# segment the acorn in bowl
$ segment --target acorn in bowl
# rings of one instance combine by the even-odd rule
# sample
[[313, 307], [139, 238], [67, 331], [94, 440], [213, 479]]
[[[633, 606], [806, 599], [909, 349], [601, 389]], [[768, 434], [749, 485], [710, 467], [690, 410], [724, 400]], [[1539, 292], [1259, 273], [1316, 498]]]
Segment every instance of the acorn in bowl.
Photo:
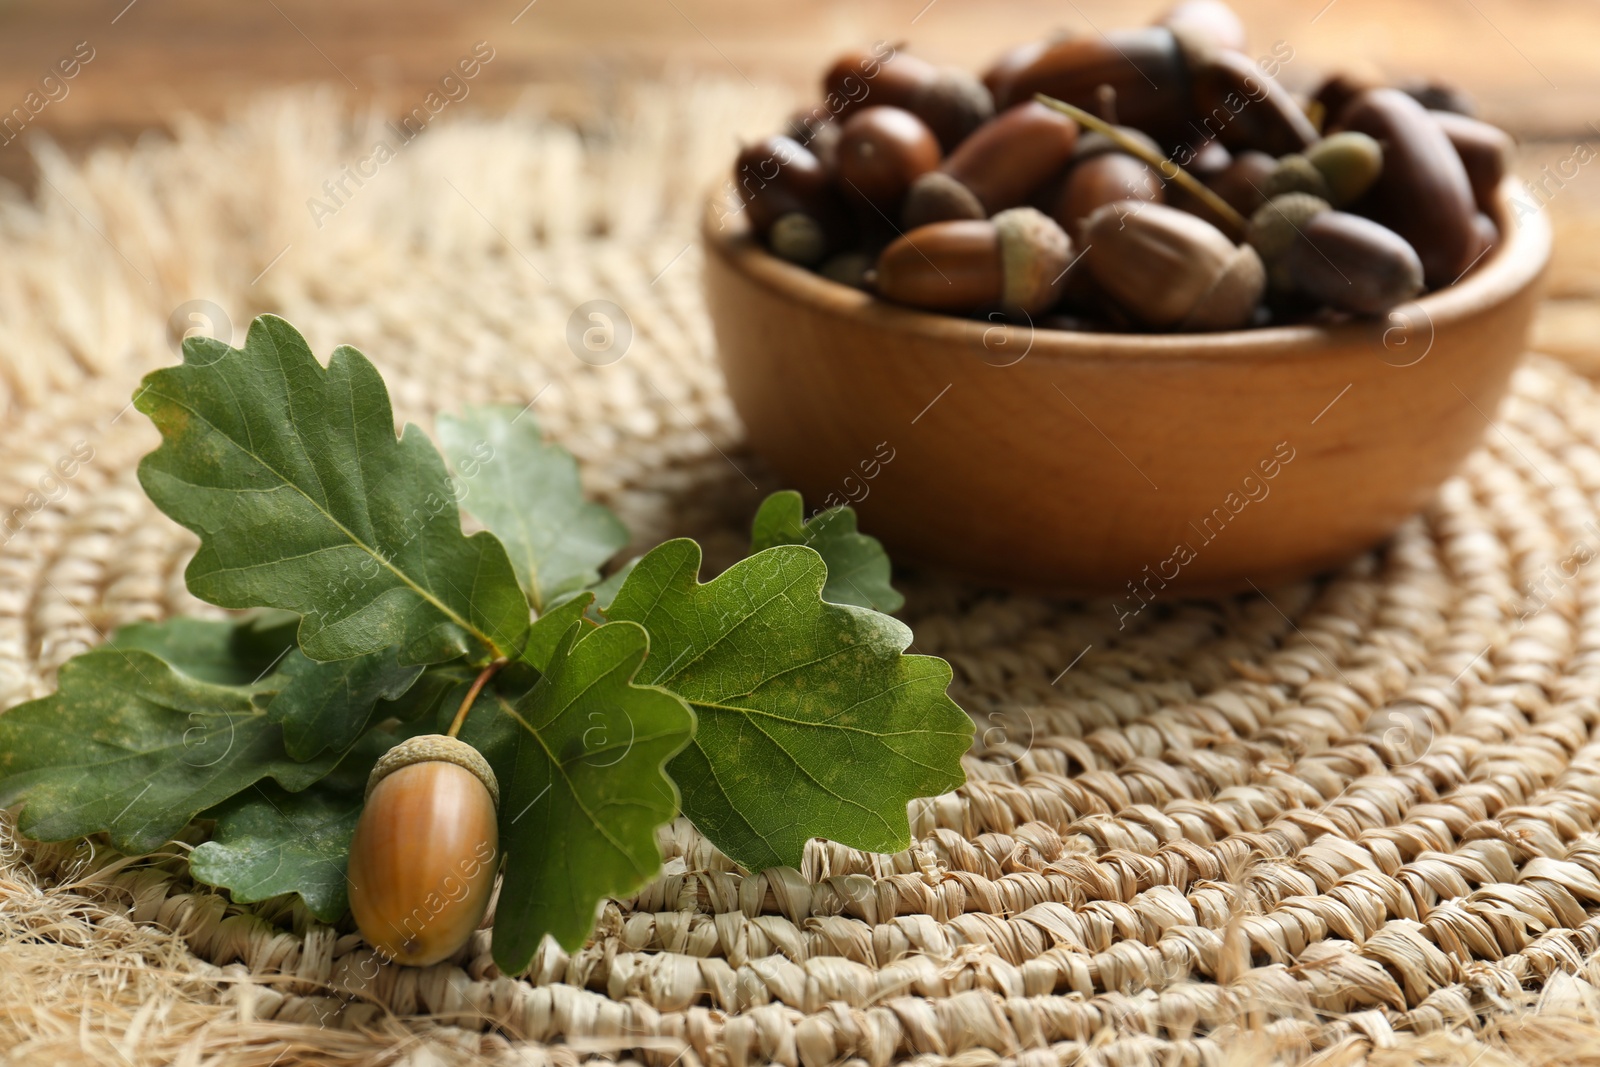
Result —
[[1434, 113], [1410, 92], [1334, 78], [1301, 101], [1241, 51], [1222, 4], [1182, 4], [1158, 26], [1026, 45], [1003, 56], [981, 81], [884, 49], [841, 58], [825, 79], [824, 102], [792, 123], [794, 135], [747, 145], [733, 171], [740, 211], [715, 198], [706, 219], [706, 293], [731, 394], [757, 451], [814, 501], [853, 504], [898, 555], [976, 578], [1032, 588], [1120, 593], [1144, 603], [1163, 590], [1225, 590], [1312, 573], [1377, 544], [1419, 508], [1481, 438], [1522, 350], [1550, 246], [1544, 217], [1509, 211], [1506, 135], [1472, 117]]

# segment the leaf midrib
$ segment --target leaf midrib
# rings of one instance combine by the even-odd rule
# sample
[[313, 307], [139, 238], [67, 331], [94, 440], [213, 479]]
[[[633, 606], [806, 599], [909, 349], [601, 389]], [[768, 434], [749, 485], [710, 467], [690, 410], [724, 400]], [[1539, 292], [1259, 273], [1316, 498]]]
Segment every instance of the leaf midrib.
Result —
[[[566, 789], [579, 809], [608, 844], [627, 861], [636, 874], [643, 875], [647, 873], [639, 868], [623, 843], [608, 831], [596, 815], [585, 803], [582, 796], [566, 771], [565, 764], [559, 760], [538, 731], [500, 695], [496, 693], [496, 698], [506, 712], [514, 718], [539, 745], [549, 763], [560, 776]], [[566, 714], [579, 699], [602, 680], [609, 677], [614, 667], [586, 684], [551, 717], [552, 721]]]

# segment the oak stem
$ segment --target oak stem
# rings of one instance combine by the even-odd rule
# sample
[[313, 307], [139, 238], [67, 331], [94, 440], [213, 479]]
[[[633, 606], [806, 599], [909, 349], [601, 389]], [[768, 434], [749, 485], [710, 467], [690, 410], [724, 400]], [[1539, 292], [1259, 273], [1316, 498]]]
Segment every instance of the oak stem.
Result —
[[1119, 128], [1073, 105], [1039, 92], [1035, 97], [1037, 102], [1067, 115], [1084, 127], [1104, 135], [1120, 148], [1153, 167], [1164, 180], [1175, 182], [1210, 207], [1234, 232], [1231, 236], [1237, 241], [1246, 232], [1247, 220], [1215, 192], [1174, 162], [1150, 150], [1148, 146], [1129, 136]]
[[474, 680], [456, 714], [447, 732], [447, 737], [456, 738], [463, 724], [476, 699], [489, 680], [510, 662], [504, 658], [499, 658], [487, 665]]

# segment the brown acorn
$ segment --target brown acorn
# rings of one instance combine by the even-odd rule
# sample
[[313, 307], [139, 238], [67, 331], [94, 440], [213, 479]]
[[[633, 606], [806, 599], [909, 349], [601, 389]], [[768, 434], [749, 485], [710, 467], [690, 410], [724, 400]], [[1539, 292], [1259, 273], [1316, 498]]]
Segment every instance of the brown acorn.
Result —
[[981, 76], [981, 81], [989, 91], [993, 100], [998, 101], [1008, 93], [1010, 82], [1018, 72], [1026, 69], [1041, 55], [1057, 41], [1072, 36], [1065, 33], [1056, 38], [1035, 40], [1012, 46], [995, 59]]
[[[1222, 173], [1207, 181], [1207, 185], [1240, 214], [1248, 218], [1266, 199], [1264, 189], [1268, 177], [1276, 168], [1276, 160], [1263, 152], [1245, 151], [1238, 154]], [[1204, 212], [1196, 212], [1205, 217]]]
[[856, 111], [844, 123], [836, 150], [836, 173], [843, 192], [863, 197], [880, 210], [896, 214], [909, 187], [915, 180], [940, 165], [941, 154], [938, 140], [924, 122], [907, 110], [890, 106], [871, 106]]
[[876, 292], [885, 299], [925, 309], [969, 313], [998, 308], [1011, 314], [1033, 316], [1047, 310], [1059, 300], [1072, 256], [1071, 241], [1058, 225], [1034, 208], [1022, 207], [1001, 212], [990, 220], [947, 220], [914, 229], [887, 247], [879, 257], [875, 280]]
[[1311, 98], [1311, 108], [1320, 115], [1321, 121], [1317, 124], [1319, 129], [1328, 130], [1338, 128], [1345, 108], [1357, 96], [1368, 89], [1376, 87], [1377, 83], [1368, 78], [1346, 71], [1330, 74], [1314, 91]]
[[1243, 51], [1248, 43], [1244, 25], [1235, 11], [1220, 0], [1182, 0], [1157, 20], [1156, 24], [1173, 30], [1182, 35], [1198, 36], [1215, 47]]
[[1492, 125], [1453, 111], [1432, 110], [1428, 113], [1444, 131], [1458, 155], [1467, 174], [1478, 210], [1493, 213], [1499, 188], [1508, 170], [1514, 143], [1509, 134]]
[[839, 105], [836, 112], [842, 120], [862, 107], [887, 105], [902, 108], [918, 116], [933, 132], [946, 153], [994, 115], [994, 104], [988, 90], [973, 75], [954, 67], [941, 67], [881, 44], [876, 50], [847, 53], [836, 60], [823, 77], [823, 89], [829, 106]]
[[1078, 125], [1071, 118], [1031, 100], [1008, 110], [970, 135], [935, 171], [918, 178], [907, 195], [903, 212], [904, 224], [911, 229], [931, 222], [962, 218], [979, 219], [1025, 203], [1061, 169], [1071, 157], [1079, 135]]
[[1194, 41], [1185, 38], [1187, 60], [1193, 81], [1193, 105], [1201, 124], [1232, 151], [1259, 150], [1275, 157], [1303, 151], [1317, 139], [1317, 130], [1288, 91], [1245, 53], [1225, 48], [1193, 47]]
[[1345, 109], [1340, 126], [1372, 136], [1383, 148], [1383, 167], [1374, 185], [1354, 208], [1402, 235], [1421, 258], [1429, 287], [1450, 285], [1469, 266], [1481, 245], [1474, 221], [1477, 210], [1471, 183], [1460, 157], [1439, 123], [1410, 96], [1395, 89], [1371, 89], [1358, 94]]
[[753, 230], [766, 241], [775, 254], [797, 263], [813, 265], [844, 240], [843, 208], [828, 172], [818, 157], [792, 138], [777, 135], [744, 147], [737, 158], [734, 171], [735, 184], [748, 212]]
[[1164, 205], [1122, 200], [1099, 208], [1083, 222], [1084, 260], [1099, 287], [1134, 320], [1148, 328], [1198, 331], [1236, 329], [1250, 323], [1266, 286], [1261, 260], [1250, 246], [1237, 246], [1217, 228], [1195, 216]]
[[1415, 251], [1399, 234], [1367, 218], [1329, 208], [1327, 202], [1304, 194], [1287, 194], [1261, 207], [1251, 219], [1249, 240], [1262, 257], [1274, 290], [1301, 295], [1317, 304], [1361, 315], [1377, 316], [1415, 297], [1424, 289], [1423, 267]]
[[1410, 79], [1399, 84], [1398, 88], [1414, 99], [1425, 108], [1432, 111], [1444, 111], [1471, 118], [1477, 116], [1477, 105], [1471, 96], [1459, 87], [1442, 82], [1425, 79]]
[[1102, 86], [1108, 86], [1114, 95], [1117, 122], [1140, 129], [1163, 143], [1179, 143], [1192, 133], [1187, 124], [1192, 115], [1190, 73], [1174, 32], [1164, 27], [1146, 27], [1064, 39], [1050, 43], [1008, 75], [996, 94], [996, 107], [1009, 108], [1043, 93], [1096, 114], [1102, 114]]
[[1136, 200], [1159, 204], [1166, 198], [1163, 184], [1152, 168], [1143, 161], [1125, 153], [1109, 151], [1094, 154], [1074, 164], [1066, 175], [1059, 194], [1049, 213], [1068, 233], [1080, 238], [1079, 229], [1083, 220], [1103, 205], [1123, 200]]
[[1204, 181], [1219, 175], [1229, 167], [1233, 161], [1233, 155], [1220, 141], [1213, 138], [1208, 138], [1201, 141], [1186, 161], [1182, 156], [1181, 152], [1174, 155], [1173, 162]]
[[385, 957], [406, 965], [424, 966], [444, 960], [460, 950], [480, 924], [488, 906], [498, 865], [498, 783], [484, 758], [468, 744], [443, 735], [421, 735], [398, 744], [380, 759], [369, 777], [366, 801], [351, 842], [348, 872], [350, 907], [362, 935]]

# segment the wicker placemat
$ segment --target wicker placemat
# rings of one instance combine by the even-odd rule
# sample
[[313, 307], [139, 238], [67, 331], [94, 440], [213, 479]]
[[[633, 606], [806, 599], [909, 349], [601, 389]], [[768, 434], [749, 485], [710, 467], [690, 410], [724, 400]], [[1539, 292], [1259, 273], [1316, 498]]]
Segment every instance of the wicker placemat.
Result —
[[[498, 976], [481, 933], [458, 960], [423, 970], [381, 967], [348, 927], [326, 928], [287, 903], [240, 907], [184, 877], [180, 841], [158, 857], [127, 861], [100, 845], [38, 846], [0, 832], [0, 1063], [569, 1063], [591, 1056], [689, 1064], [888, 1062], [1178, 1064], [1287, 1061], [1510, 1062], [1595, 1055], [1600, 943], [1600, 564], [1600, 392], [1555, 362], [1532, 360], [1479, 454], [1388, 547], [1329, 578], [1230, 600], [1160, 604], [1122, 631], [1109, 604], [1052, 602], [905, 579], [918, 648], [955, 664], [955, 694], [980, 726], [964, 790], [915, 807], [916, 848], [886, 857], [813, 842], [803, 867], [742, 877], [681, 822], [665, 835], [666, 871], [635, 899], [608, 905], [593, 943], [571, 957], [547, 945], [524, 980]], [[588, 486], [624, 515], [643, 543], [685, 532], [707, 541], [712, 567], [735, 559], [767, 474], [745, 450], [713, 362], [692, 237], [700, 189], [727, 164], [733, 134], [770, 127], [782, 100], [741, 87], [655, 87], [618, 101], [609, 121], [579, 135], [528, 116], [440, 124], [323, 212], [309, 208], [384, 132], [342, 123], [336, 100], [268, 99], [227, 126], [180, 124], [176, 138], [97, 152], [79, 166], [47, 153], [38, 198], [0, 203], [0, 491], [7, 537], [0, 551], [0, 707], [49, 690], [56, 667], [121, 623], [207, 609], [184, 593], [180, 571], [193, 542], [145, 501], [132, 472], [154, 433], [126, 403], [143, 369], [172, 359], [167, 316], [189, 300], [239, 339], [249, 314], [270, 308], [301, 326], [318, 352], [353, 342], [385, 371], [402, 416], [422, 421], [467, 402], [530, 400], [548, 432], [580, 456]], [[593, 298], [615, 301], [633, 323], [630, 351], [607, 367], [580, 362], [566, 341], [572, 309]]]

